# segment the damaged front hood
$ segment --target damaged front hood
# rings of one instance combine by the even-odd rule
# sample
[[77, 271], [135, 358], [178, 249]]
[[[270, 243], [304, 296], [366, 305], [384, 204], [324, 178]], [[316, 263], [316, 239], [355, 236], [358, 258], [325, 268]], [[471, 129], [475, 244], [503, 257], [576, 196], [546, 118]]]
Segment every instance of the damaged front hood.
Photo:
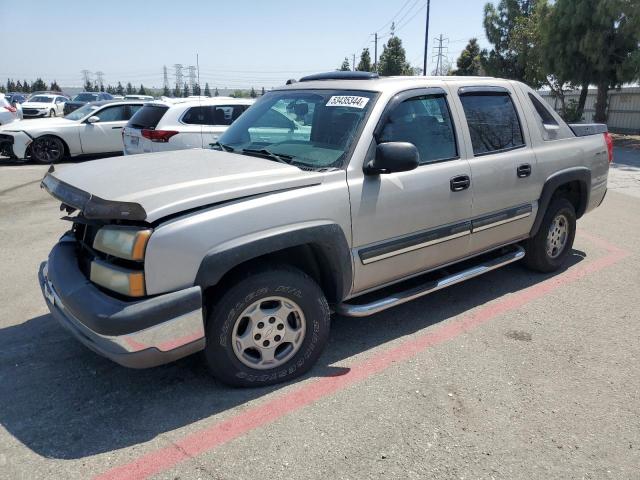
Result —
[[110, 158], [70, 166], [57, 171], [49, 170], [41, 185], [64, 204], [83, 212], [84, 217], [98, 219], [123, 219], [152, 222], [161, 218], [188, 210], [255, 195], [320, 184], [324, 174], [304, 171], [297, 168], [260, 158], [218, 151], [193, 149]]

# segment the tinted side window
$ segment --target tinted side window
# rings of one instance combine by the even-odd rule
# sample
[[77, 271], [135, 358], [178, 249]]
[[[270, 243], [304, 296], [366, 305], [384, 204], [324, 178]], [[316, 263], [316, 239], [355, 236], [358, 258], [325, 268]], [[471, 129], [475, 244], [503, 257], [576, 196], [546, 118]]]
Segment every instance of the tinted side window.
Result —
[[201, 125], [207, 124], [206, 119], [207, 107], [191, 107], [184, 115], [182, 118], [182, 122], [186, 124]]
[[549, 111], [547, 107], [540, 102], [535, 96], [530, 93], [528, 95], [535, 109], [542, 121], [543, 125], [559, 125], [555, 119]]
[[133, 116], [127, 125], [130, 127], [142, 129], [147, 128], [155, 128], [158, 124], [163, 116], [169, 108], [163, 105], [154, 105], [148, 104], [139, 109]]
[[422, 96], [409, 99], [401, 103], [391, 112], [389, 117], [380, 137], [380, 142], [408, 142], [414, 144], [418, 150], [420, 157], [420, 164], [425, 164], [457, 157], [457, 147], [451, 118], [445, 96]]
[[509, 94], [497, 94], [475, 93], [463, 95], [460, 97], [468, 124], [471, 137], [474, 154], [478, 155], [516, 148], [524, 145], [523, 137], [518, 116]]
[[120, 121], [124, 121], [128, 120], [126, 113], [126, 106], [122, 105], [123, 106], [118, 106], [108, 107], [95, 114], [100, 118], [100, 122]]

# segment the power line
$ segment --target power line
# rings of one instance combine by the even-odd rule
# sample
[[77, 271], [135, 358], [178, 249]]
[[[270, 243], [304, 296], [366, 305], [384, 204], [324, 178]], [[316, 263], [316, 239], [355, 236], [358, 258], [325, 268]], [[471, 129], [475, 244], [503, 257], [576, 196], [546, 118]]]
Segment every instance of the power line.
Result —
[[447, 63], [448, 65], [448, 60], [446, 56], [446, 51], [449, 47], [443, 44], [448, 41], [448, 38], [443, 37], [443, 34], [440, 34], [439, 37], [433, 39], [439, 44], [433, 50], [437, 51], [435, 60], [436, 64], [435, 75], [440, 76], [444, 75], [444, 69], [445, 59], [447, 59]]
[[181, 64], [174, 64], [175, 74], [175, 81], [178, 88], [182, 88], [183, 84], [183, 75], [182, 71], [183, 65]]
[[91, 73], [89, 70], [85, 69], [84, 68], [81, 72], [83, 80], [83, 84], [86, 85], [86, 84], [91, 82]]
[[[406, 0], [406, 1], [398, 12], [386, 23], [383, 26], [376, 30], [376, 32], [379, 32], [384, 29], [393, 22], [404, 9], [411, 1], [412, 0]], [[419, 0], [414, 0], [417, 1]]]
[[97, 84], [101, 87], [103, 87], [104, 81], [103, 83], [104, 77], [104, 72], [100, 71], [96, 71], [98, 72], [95, 72]]

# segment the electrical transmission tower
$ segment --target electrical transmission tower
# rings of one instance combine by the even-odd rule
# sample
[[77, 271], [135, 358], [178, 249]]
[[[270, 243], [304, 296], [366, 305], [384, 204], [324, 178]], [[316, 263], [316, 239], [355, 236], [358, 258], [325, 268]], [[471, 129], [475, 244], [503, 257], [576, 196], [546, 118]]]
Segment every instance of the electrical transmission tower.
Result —
[[176, 86], [177, 84], [178, 88], [182, 88], [183, 82], [183, 75], [182, 71], [183, 65], [181, 64], [174, 64], [175, 74]]
[[434, 48], [434, 53], [435, 57], [436, 67], [434, 71], [434, 75], [441, 76], [445, 74], [445, 67], [448, 71], [449, 64], [447, 55], [448, 51], [448, 44], [449, 38], [445, 38], [441, 33], [439, 37], [433, 38], [437, 44]]
[[98, 72], [95, 72], [96, 78], [96, 80], [101, 90], [103, 89], [104, 77], [104, 72], [100, 71], [96, 71]]
[[196, 66], [191, 65], [187, 67], [188, 71], [189, 82], [190, 90], [193, 93], [195, 91], [196, 81]]
[[81, 72], [83, 80], [83, 88], [87, 83], [91, 83], [91, 71], [84, 69], [85, 70], [81, 70]]
[[168, 70], [166, 65], [164, 65], [163, 68], [163, 86], [165, 90], [169, 90]]

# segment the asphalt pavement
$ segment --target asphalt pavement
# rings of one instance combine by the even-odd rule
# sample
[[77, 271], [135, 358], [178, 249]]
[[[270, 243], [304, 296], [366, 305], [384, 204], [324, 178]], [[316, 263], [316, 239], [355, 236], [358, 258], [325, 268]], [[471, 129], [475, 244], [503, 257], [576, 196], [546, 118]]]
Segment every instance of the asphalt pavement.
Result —
[[640, 232], [640, 153], [625, 146], [612, 169], [609, 192], [603, 205], [579, 221], [577, 238], [567, 268], [553, 275], [535, 274], [516, 264], [363, 320], [334, 317], [330, 342], [318, 365], [306, 376], [290, 384], [258, 389], [231, 389], [211, 378], [196, 356], [150, 370], [127, 370], [89, 351], [58, 326], [48, 314], [37, 284], [37, 268], [66, 227], [56, 202], [38, 187], [46, 166], [0, 162], [0, 306], [0, 479], [257, 479], [367, 479], [372, 478], [495, 479], [640, 479], [640, 256], [636, 248]]

